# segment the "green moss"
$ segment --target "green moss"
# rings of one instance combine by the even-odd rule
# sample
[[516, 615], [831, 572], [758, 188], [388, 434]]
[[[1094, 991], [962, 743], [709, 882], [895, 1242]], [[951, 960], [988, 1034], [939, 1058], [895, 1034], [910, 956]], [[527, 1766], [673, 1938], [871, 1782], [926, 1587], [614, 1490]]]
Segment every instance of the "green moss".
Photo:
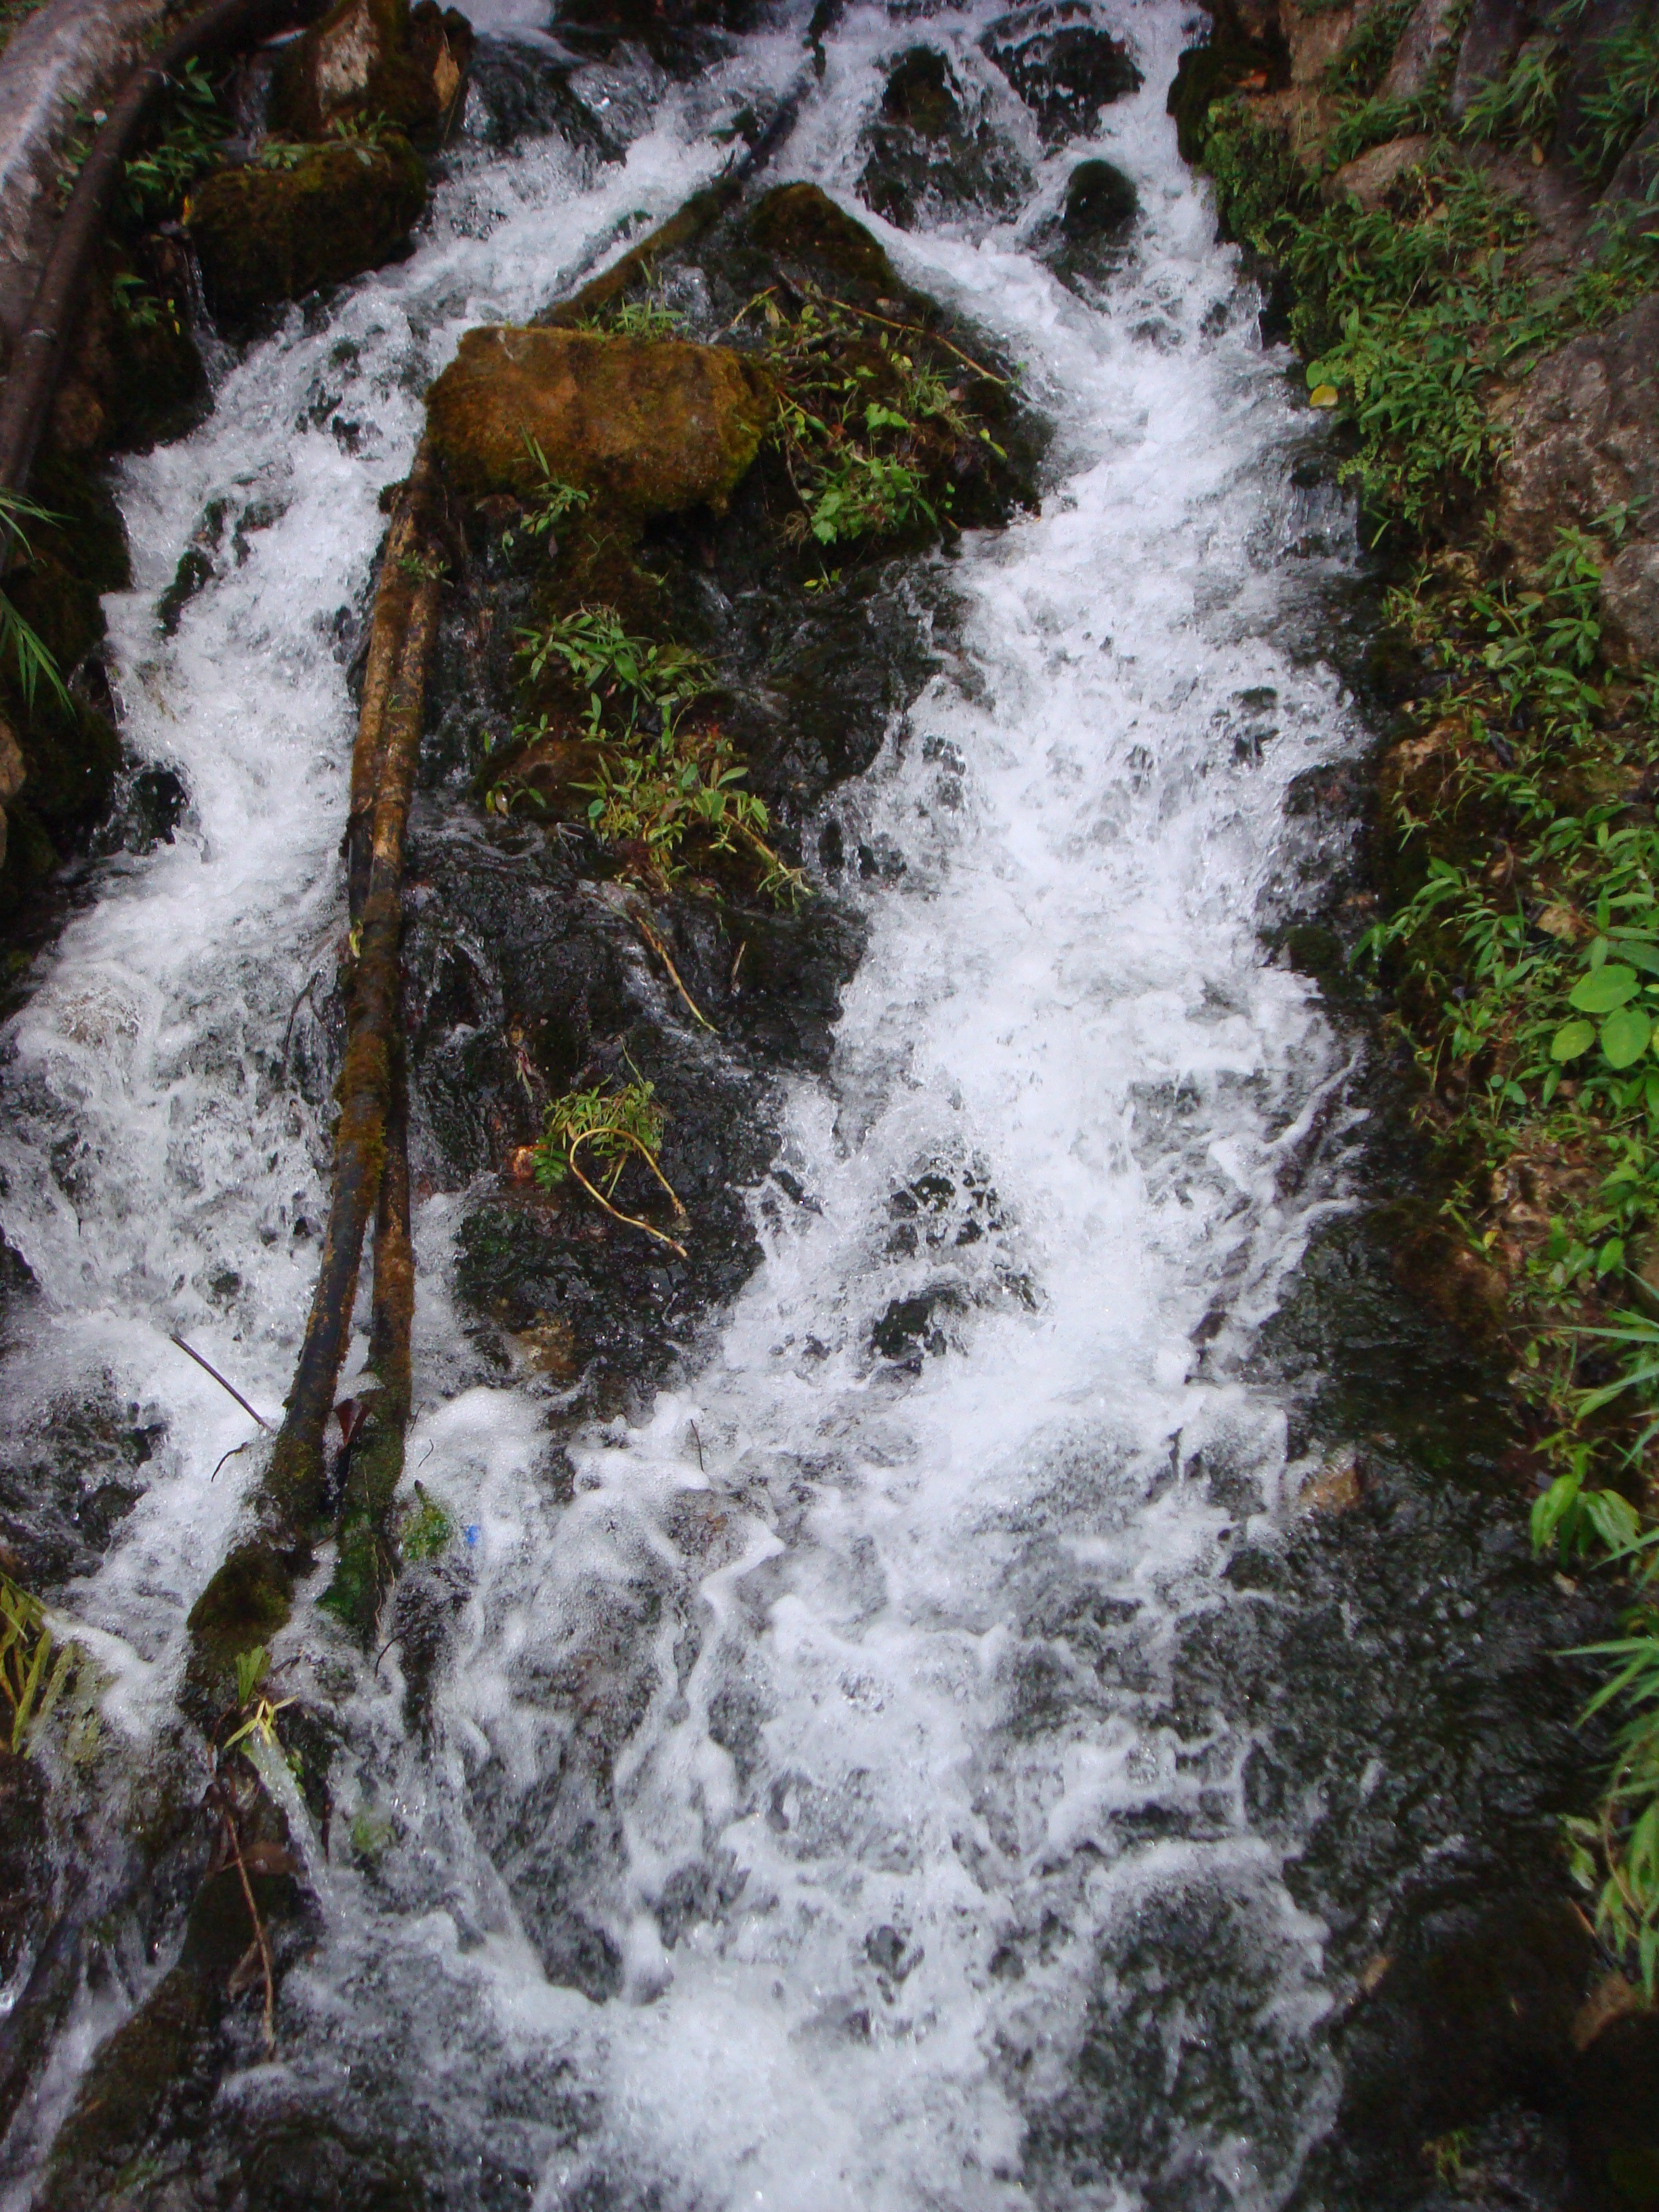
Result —
[[774, 189], [762, 198], [750, 220], [750, 234], [757, 244], [785, 262], [813, 265], [832, 277], [848, 281], [874, 292], [897, 297], [903, 289], [884, 251], [869, 232], [842, 210], [816, 185], [799, 183]]
[[290, 168], [252, 167], [222, 171], [208, 180], [191, 203], [189, 227], [200, 260], [204, 290], [216, 313], [238, 319], [264, 305], [298, 297], [322, 285], [341, 283], [390, 258], [403, 245], [426, 204], [428, 184], [424, 165], [407, 139], [393, 133], [376, 143], [350, 138], [316, 147]]
[[255, 1644], [269, 1644], [288, 1621], [292, 1609], [293, 1580], [283, 1561], [268, 1546], [252, 1541], [238, 1546], [228, 1556], [191, 1609], [187, 1624], [193, 1638], [201, 1671], [212, 1681], [233, 1680], [235, 1656]]
[[771, 382], [751, 361], [729, 349], [672, 340], [609, 337], [591, 331], [497, 326], [471, 331], [428, 396], [428, 434], [454, 484], [475, 495], [506, 489], [532, 495], [543, 482], [542, 464], [559, 479], [601, 497], [611, 511], [630, 518], [678, 513], [705, 502], [720, 509], [751, 465], [775, 412]]

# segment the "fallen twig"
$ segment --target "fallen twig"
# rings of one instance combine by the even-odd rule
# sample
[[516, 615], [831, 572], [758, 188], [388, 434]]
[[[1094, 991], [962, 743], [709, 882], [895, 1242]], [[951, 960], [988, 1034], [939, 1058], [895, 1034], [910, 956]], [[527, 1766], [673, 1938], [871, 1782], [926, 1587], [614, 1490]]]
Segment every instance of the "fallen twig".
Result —
[[258, 1412], [234, 1385], [203, 1356], [178, 1334], [171, 1334], [169, 1340], [205, 1371], [268, 1433], [276, 1434], [274, 1425]]

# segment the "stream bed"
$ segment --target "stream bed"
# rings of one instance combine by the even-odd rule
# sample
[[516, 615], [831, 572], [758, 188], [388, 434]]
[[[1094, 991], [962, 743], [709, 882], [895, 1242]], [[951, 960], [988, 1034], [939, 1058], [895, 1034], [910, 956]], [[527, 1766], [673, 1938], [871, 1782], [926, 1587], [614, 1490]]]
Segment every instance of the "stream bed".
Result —
[[[0, 1086], [0, 1224], [11, 1255], [0, 1492], [6, 1540], [103, 1672], [49, 1878], [96, 1934], [0, 2160], [0, 2205], [23, 2208], [92, 2051], [172, 1961], [185, 1876], [133, 1887], [137, 1838], [202, 1783], [177, 1709], [188, 1609], [224, 1552], [248, 1478], [246, 1416], [168, 1340], [182, 1334], [275, 1417], [305, 1321], [323, 1214], [353, 674], [391, 483], [408, 471], [427, 386], [477, 324], [529, 318], [725, 167], [734, 128], [805, 87], [768, 180], [811, 179], [870, 223], [903, 278], [987, 334], [1047, 425], [1040, 507], [891, 578], [906, 630], [872, 765], [818, 801], [802, 843], [849, 951], [816, 1047], [730, 1079], [750, 1135], [730, 1281], [707, 1311], [653, 1290], [658, 1340], [595, 1394], [532, 1326], [491, 1334], [468, 1290], [494, 1171], [455, 1172], [436, 1076], [416, 1103], [416, 1410], [408, 1465], [455, 1525], [367, 1657], [305, 1604], [273, 1656], [283, 1686], [329, 1714], [329, 1824], [309, 1839], [307, 1940], [284, 1969], [271, 2063], [249, 2031], [122, 2186], [131, 2204], [815, 2212], [1232, 2212], [1426, 2203], [1444, 2178], [1422, 2146], [1473, 2122], [1514, 2203], [1565, 2203], [1564, 2149], [1538, 2084], [1584, 1965], [1554, 1909], [1554, 1819], [1585, 1771], [1561, 1649], [1596, 1624], [1531, 1563], [1498, 1401], [1434, 1318], [1397, 1289], [1368, 1220], [1415, 1164], [1368, 1029], [1290, 962], [1296, 927], [1354, 893], [1368, 585], [1334, 454], [1175, 140], [1164, 94], [1195, 22], [1176, 0], [1097, 9], [1145, 80], [1069, 135], [1048, 133], [988, 56], [996, 10], [847, 8], [810, 62], [805, 17], [740, 35], [565, 41], [517, 3], [488, 11], [465, 127], [412, 257], [210, 356], [213, 410], [191, 436], [118, 465], [136, 584], [109, 603], [112, 678], [134, 777], [173, 778], [177, 821], [97, 868], [6, 1029]], [[888, 223], [858, 198], [887, 70], [918, 41], [943, 52], [995, 155], [978, 205], [901, 179]], [[1079, 270], [1054, 247], [1068, 176], [1098, 155], [1133, 179], [1139, 210], [1120, 244]], [[446, 850], [477, 830], [438, 733], [414, 825], [416, 917], [443, 912]], [[443, 1004], [424, 1018], [450, 1095], [488, 1010]]]

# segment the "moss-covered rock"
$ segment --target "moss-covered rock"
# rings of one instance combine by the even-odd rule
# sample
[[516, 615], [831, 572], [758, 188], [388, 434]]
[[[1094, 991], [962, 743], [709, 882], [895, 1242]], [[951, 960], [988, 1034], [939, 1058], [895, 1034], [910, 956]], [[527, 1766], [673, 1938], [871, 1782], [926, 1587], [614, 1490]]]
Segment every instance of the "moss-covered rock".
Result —
[[605, 336], [589, 331], [493, 326], [466, 334], [455, 360], [434, 385], [428, 400], [428, 432], [456, 486], [476, 495], [501, 490], [532, 493], [542, 481], [532, 439], [555, 477], [604, 497], [607, 503], [635, 517], [679, 513], [705, 503], [720, 510], [751, 465], [774, 413], [776, 398], [769, 380], [753, 362], [731, 349], [679, 341]]
[[1090, 241], [1119, 234], [1132, 222], [1138, 210], [1138, 195], [1133, 181], [1121, 169], [1102, 158], [1080, 162], [1068, 179], [1061, 225], [1067, 238], [1078, 241]]
[[341, 0], [286, 54], [273, 89], [272, 119], [278, 129], [301, 137], [318, 137], [340, 119], [380, 117], [416, 140], [434, 141], [442, 136], [457, 107], [474, 44], [471, 25], [459, 11], [424, 0], [411, 10], [407, 0]]
[[758, 203], [750, 221], [750, 234], [756, 244], [786, 264], [811, 266], [835, 279], [844, 280], [890, 296], [901, 289], [887, 254], [868, 230], [843, 211], [816, 184], [799, 183], [775, 188]]
[[347, 138], [315, 148], [289, 168], [253, 166], [221, 171], [207, 180], [191, 204], [189, 225], [201, 264], [204, 291], [215, 314], [236, 319], [265, 305], [301, 296], [321, 285], [340, 283], [386, 261], [402, 246], [426, 204], [428, 183], [424, 165], [405, 137], [391, 133], [378, 142]]

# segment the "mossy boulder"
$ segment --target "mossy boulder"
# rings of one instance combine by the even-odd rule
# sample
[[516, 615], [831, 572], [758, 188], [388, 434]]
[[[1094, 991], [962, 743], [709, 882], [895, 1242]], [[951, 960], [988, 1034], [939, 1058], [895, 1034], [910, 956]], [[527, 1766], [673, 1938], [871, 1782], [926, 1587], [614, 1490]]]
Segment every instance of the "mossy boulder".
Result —
[[763, 196], [750, 220], [750, 233], [756, 244], [786, 264], [811, 266], [835, 279], [848, 281], [890, 296], [898, 293], [901, 285], [885, 252], [871, 233], [836, 204], [815, 184], [799, 183], [777, 187]]
[[443, 135], [458, 106], [474, 43], [471, 26], [462, 14], [425, 0], [411, 9], [407, 0], [340, 0], [285, 56], [273, 88], [272, 118], [275, 128], [299, 137], [319, 137], [341, 119], [380, 117], [415, 140], [434, 142]]
[[1138, 211], [1138, 195], [1134, 184], [1121, 169], [1102, 158], [1080, 162], [1068, 179], [1061, 225], [1067, 239], [1082, 243], [1115, 236], [1127, 228]]
[[606, 505], [635, 518], [678, 513], [705, 503], [720, 512], [754, 460], [776, 407], [774, 386], [755, 362], [732, 350], [672, 339], [647, 339], [559, 329], [491, 326], [470, 332], [428, 396], [428, 433], [455, 485], [471, 494], [533, 493], [542, 480], [532, 439], [554, 477], [602, 497]]
[[263, 306], [301, 296], [321, 285], [342, 283], [387, 260], [401, 248], [426, 204], [428, 183], [424, 164], [406, 138], [392, 133], [377, 143], [349, 138], [316, 147], [289, 168], [252, 166], [221, 171], [208, 179], [191, 204], [189, 225], [200, 261], [204, 292], [215, 314], [236, 319]]

